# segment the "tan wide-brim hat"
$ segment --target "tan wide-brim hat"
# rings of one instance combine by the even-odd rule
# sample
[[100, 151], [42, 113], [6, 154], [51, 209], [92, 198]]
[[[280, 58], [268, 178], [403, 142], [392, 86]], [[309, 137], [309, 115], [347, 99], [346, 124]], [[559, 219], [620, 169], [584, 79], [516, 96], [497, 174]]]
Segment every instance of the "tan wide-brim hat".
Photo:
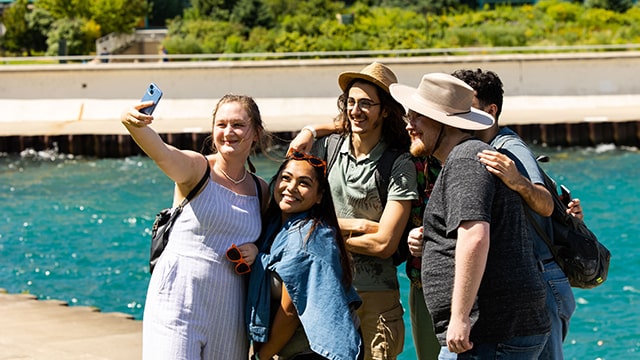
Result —
[[445, 73], [433, 73], [424, 75], [418, 88], [397, 84], [390, 85], [390, 92], [393, 98], [407, 108], [451, 127], [468, 130], [483, 130], [492, 126], [495, 120], [490, 114], [472, 107], [474, 96], [474, 90], [462, 80]]
[[378, 85], [380, 87], [386, 92], [390, 94], [389, 88], [391, 84], [397, 83], [397, 78], [393, 71], [384, 64], [377, 62], [373, 62], [359, 72], [342, 72], [338, 78], [338, 83], [342, 91], [345, 91], [351, 82], [356, 79], [362, 79]]

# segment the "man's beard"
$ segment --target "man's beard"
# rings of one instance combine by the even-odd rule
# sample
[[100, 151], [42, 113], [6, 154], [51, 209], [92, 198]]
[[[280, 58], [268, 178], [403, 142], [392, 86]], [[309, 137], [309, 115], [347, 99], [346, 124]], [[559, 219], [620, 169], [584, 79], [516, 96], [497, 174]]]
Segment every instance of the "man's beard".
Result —
[[421, 141], [412, 141], [410, 147], [410, 152], [413, 156], [418, 157], [428, 156], [430, 155], [427, 150], [425, 146], [423, 141], [419, 140]]

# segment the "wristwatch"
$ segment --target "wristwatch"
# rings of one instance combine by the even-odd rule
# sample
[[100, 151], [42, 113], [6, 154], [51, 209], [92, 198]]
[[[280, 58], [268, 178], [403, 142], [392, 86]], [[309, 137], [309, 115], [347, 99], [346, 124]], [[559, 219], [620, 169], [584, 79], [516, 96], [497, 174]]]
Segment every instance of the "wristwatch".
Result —
[[259, 353], [255, 353], [251, 356], [250, 360], [260, 360], [260, 358], [258, 354]]

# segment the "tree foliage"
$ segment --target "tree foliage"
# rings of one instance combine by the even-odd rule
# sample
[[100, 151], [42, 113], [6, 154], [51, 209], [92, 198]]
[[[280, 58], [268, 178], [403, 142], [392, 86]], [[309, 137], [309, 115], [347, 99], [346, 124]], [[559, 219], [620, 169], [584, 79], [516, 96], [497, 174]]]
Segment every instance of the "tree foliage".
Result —
[[67, 46], [67, 54], [87, 54], [95, 50], [95, 40], [101, 36], [114, 32], [119, 33], [131, 33], [148, 12], [148, 5], [146, 0], [39, 0], [33, 4], [33, 10], [28, 9], [27, 0], [18, 0], [5, 11], [4, 20], [8, 35], [5, 41], [5, 47], [9, 50], [18, 51], [22, 49], [42, 51], [46, 42], [48, 54], [58, 54], [60, 41], [65, 41]]
[[148, 21], [150, 27], [162, 27], [166, 26], [168, 20], [175, 18], [182, 15], [184, 9], [190, 6], [190, 0], [153, 0], [149, 1], [150, 9], [151, 7]]
[[593, 8], [599, 8], [609, 10], [620, 13], [623, 13], [630, 9], [633, 5], [633, 0], [585, 0], [585, 6]]
[[[191, 6], [167, 22], [168, 35], [163, 44], [171, 54], [189, 53], [292, 52], [321, 51], [415, 49], [469, 47], [603, 44], [640, 43], [640, 5], [628, 7], [630, 0], [586, 0], [586, 6], [577, 1], [541, 0], [534, 4], [517, 6], [497, 5], [477, 10], [473, 0], [369, 0], [347, 1], [317, 0], [190, 0]], [[49, 53], [56, 53], [56, 44], [63, 39], [67, 41], [69, 54], [86, 54], [93, 50], [95, 39], [110, 32], [129, 32], [152, 7], [154, 15], [164, 6], [178, 7], [186, 4], [189, 0], [98, 0], [38, 0], [36, 9], [29, 14], [25, 0], [19, 0], [5, 15], [5, 24], [8, 30], [4, 42], [6, 48], [17, 51], [42, 42], [43, 33], [48, 39]]]
[[[637, 5], [622, 13], [605, 9], [582, 6], [578, 3], [558, 0], [543, 0], [533, 5], [512, 6], [503, 5], [477, 10], [467, 7], [468, 1], [443, 0], [440, 4], [457, 4], [455, 8], [430, 11], [433, 1], [409, 1], [401, 0], [342, 2], [323, 0], [300, 1], [288, 0], [262, 0], [265, 13], [273, 17], [272, 25], [252, 26], [242, 18], [231, 15], [243, 13], [237, 8], [227, 7], [230, 17], [222, 23], [210, 18], [202, 18], [197, 21], [201, 26], [209, 21], [211, 30], [195, 32], [189, 29], [189, 20], [170, 27], [166, 45], [172, 53], [185, 49], [171, 49], [186, 39], [192, 44], [215, 44], [215, 46], [200, 46], [198, 51], [225, 52], [283, 52], [446, 48], [457, 47], [496, 47], [554, 45], [611, 44], [640, 42], [640, 9]], [[255, 8], [260, 1], [254, 0], [238, 1], [236, 6], [245, 6], [243, 11]], [[345, 24], [336, 19], [336, 14], [349, 14], [353, 16], [354, 22]]]
[[27, 15], [28, 15], [28, 0], [17, 0], [14, 4], [4, 11], [2, 20], [7, 30], [4, 36], [3, 44], [5, 49], [10, 51], [22, 53], [24, 50], [29, 54], [32, 49], [30, 45], [34, 36], [34, 30], [29, 27]]

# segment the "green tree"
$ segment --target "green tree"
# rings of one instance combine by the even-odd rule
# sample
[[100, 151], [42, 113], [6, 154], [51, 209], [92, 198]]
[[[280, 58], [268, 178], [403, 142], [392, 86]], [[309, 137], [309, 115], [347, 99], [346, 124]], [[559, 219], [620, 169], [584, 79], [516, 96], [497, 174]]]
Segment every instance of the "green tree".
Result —
[[[54, 22], [51, 31], [49, 32], [47, 41], [48, 47], [47, 54], [53, 56], [61, 54], [62, 55], [83, 55], [89, 45], [83, 31], [83, 21], [78, 19], [59, 19]], [[62, 43], [66, 46], [66, 51], [61, 51], [60, 47]]]
[[88, 54], [95, 50], [95, 42], [99, 37], [112, 33], [131, 33], [147, 14], [149, 8], [146, 0], [37, 0], [36, 7], [48, 12], [54, 20], [47, 34], [48, 54], [58, 54], [58, 45], [62, 39], [66, 42], [68, 53], [75, 55]]
[[28, 0], [18, 0], [5, 10], [2, 18], [6, 31], [4, 38], [4, 45], [5, 49], [11, 52], [20, 53], [26, 52], [30, 57], [33, 50], [43, 50], [44, 40], [39, 28], [31, 28], [29, 20], [30, 13]]
[[39, 52], [43, 52], [47, 50], [47, 34], [54, 20], [48, 11], [36, 7], [27, 14], [27, 19], [28, 25], [33, 34], [31, 45], [32, 49]]
[[105, 35], [112, 32], [129, 33], [135, 28], [148, 13], [149, 7], [146, 0], [93, 0], [89, 1], [83, 0], [38, 0], [36, 6], [44, 9], [50, 12], [55, 20], [64, 19], [70, 20], [73, 19], [83, 19], [86, 21], [93, 20], [100, 26], [101, 34]]
[[89, 6], [92, 1], [80, 0], [38, 0], [36, 4], [37, 7], [47, 10], [54, 19], [61, 19], [88, 18], [90, 17]]
[[88, 19], [96, 22], [100, 27], [102, 35], [113, 33], [131, 33], [134, 29], [149, 12], [149, 7], [146, 0], [94, 0], [89, 2], [89, 14]]
[[263, 27], [270, 28], [273, 24], [274, 17], [269, 8], [260, 0], [239, 0], [235, 5], [231, 13], [229, 20], [232, 22], [243, 24], [248, 30], [256, 27]]
[[190, 6], [190, 0], [153, 0], [149, 2], [151, 8], [149, 18], [149, 26], [158, 27], [162, 27], [167, 26], [167, 20], [173, 19], [182, 15], [184, 10]]
[[29, 31], [26, 16], [28, 10], [27, 7], [28, 4], [26, 0], [17, 0], [14, 4], [4, 11], [2, 18], [3, 23], [7, 30], [4, 36], [4, 46], [7, 50], [12, 51], [21, 52], [24, 48], [26, 41], [26, 35]]
[[589, 8], [599, 8], [609, 10], [620, 13], [623, 13], [630, 9], [633, 5], [633, 0], [585, 0], [585, 6]]
[[236, 0], [191, 0], [192, 8], [195, 12], [198, 18], [207, 18], [215, 20], [220, 20], [224, 21], [228, 20], [236, 2]]

